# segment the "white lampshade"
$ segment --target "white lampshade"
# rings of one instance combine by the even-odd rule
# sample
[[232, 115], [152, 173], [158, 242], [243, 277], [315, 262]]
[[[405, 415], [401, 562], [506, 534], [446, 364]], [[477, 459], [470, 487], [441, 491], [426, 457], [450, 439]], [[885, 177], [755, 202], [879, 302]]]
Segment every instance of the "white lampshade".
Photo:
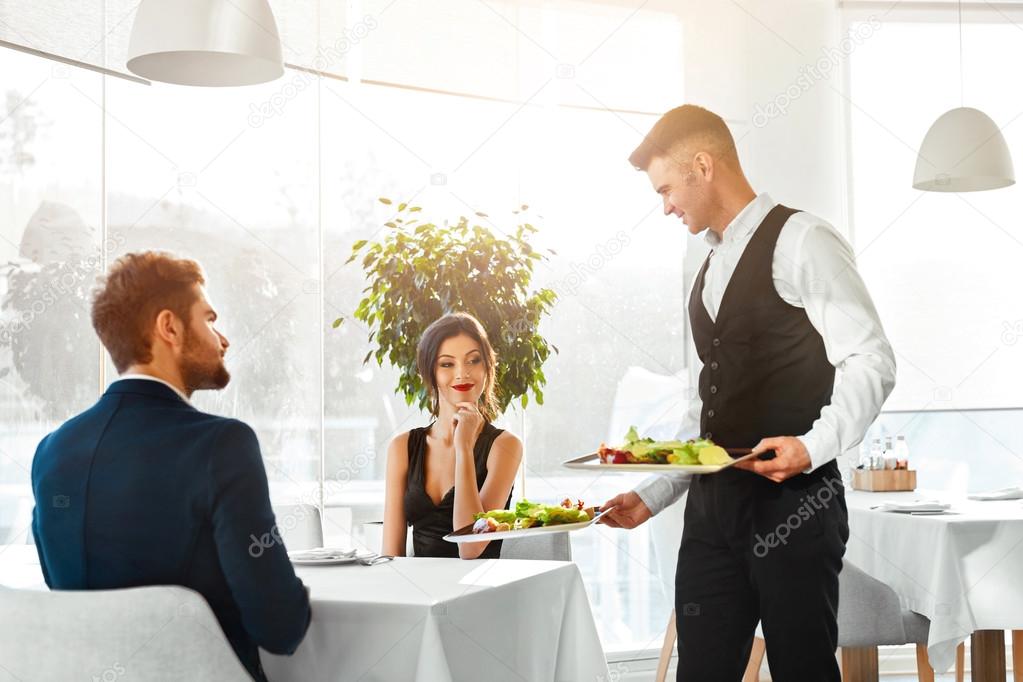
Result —
[[960, 107], [948, 111], [940, 116], [929, 129], [919, 150], [913, 181], [913, 188], [927, 191], [950, 192], [966, 192], [996, 189], [1012, 185], [1015, 181], [1012, 159], [1004, 138], [995, 122], [983, 112], [970, 107]]
[[138, 8], [129, 43], [127, 67], [133, 73], [151, 80], [184, 85], [207, 86], [229, 86], [248, 85], [275, 80], [283, 74], [283, 61], [277, 25], [267, 0], [142, 0]]

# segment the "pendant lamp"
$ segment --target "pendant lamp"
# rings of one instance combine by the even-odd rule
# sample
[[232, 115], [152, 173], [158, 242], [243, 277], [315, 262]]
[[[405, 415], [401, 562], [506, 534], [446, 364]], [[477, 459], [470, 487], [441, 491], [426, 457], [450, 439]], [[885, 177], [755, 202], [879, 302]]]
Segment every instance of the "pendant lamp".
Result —
[[129, 43], [127, 67], [132, 73], [150, 80], [183, 85], [206, 86], [238, 86], [255, 84], [275, 80], [283, 74], [283, 61], [277, 25], [267, 0], [142, 0], [138, 8]]
[[[966, 192], [996, 189], [1012, 185], [1015, 181], [1012, 159], [1001, 131], [991, 118], [978, 109], [961, 106], [943, 113], [930, 127], [920, 147], [913, 180], [913, 187], [919, 190], [945, 192]], [[962, 37], [962, 4], [959, 0], [960, 79], [961, 102], [963, 98]]]

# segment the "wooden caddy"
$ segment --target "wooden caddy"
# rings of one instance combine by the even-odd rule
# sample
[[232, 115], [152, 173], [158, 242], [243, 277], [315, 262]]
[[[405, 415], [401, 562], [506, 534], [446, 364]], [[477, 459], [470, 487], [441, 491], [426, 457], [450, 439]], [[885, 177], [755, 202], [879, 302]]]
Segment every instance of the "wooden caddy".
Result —
[[852, 485], [854, 490], [877, 492], [912, 491], [916, 489], [916, 471], [905, 469], [871, 470], [854, 469]]

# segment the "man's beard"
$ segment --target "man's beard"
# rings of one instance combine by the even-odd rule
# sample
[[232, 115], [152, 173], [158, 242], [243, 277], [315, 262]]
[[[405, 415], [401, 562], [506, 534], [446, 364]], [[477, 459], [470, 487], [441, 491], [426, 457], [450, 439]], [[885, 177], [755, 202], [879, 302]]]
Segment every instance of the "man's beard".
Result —
[[199, 346], [191, 332], [186, 331], [186, 336], [179, 369], [186, 391], [190, 394], [196, 390], [213, 389], [219, 390], [227, 386], [230, 380], [230, 375], [223, 362], [222, 357], [218, 354], [214, 360], [203, 359], [200, 353]]

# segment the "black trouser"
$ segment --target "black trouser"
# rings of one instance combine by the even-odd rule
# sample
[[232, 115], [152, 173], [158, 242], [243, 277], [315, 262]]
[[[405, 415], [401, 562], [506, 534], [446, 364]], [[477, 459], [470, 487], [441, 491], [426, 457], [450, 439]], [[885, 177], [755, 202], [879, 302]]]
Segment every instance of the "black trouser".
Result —
[[677, 571], [675, 600], [678, 632], [678, 682], [739, 682], [747, 664], [757, 621], [762, 621], [771, 676], [775, 682], [839, 682], [840, 674], [835, 655], [837, 643], [838, 578], [849, 533], [844, 491], [835, 461], [810, 474], [796, 476], [780, 484], [750, 472], [733, 469], [694, 478], [689, 492]]

